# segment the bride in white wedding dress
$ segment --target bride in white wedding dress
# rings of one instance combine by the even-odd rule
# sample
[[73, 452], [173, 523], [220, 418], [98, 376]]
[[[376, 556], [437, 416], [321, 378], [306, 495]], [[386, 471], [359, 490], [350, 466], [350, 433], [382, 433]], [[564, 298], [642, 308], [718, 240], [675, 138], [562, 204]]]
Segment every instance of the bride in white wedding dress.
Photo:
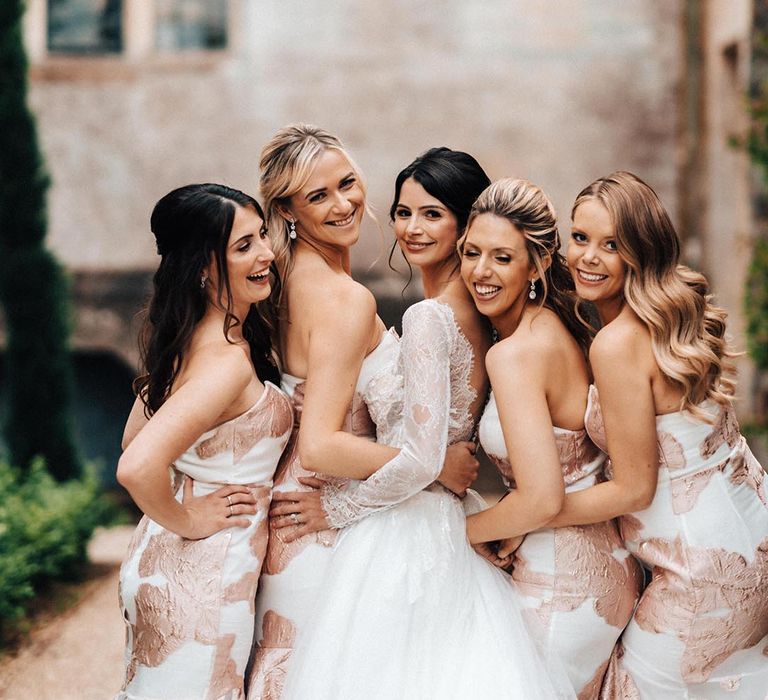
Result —
[[[344, 527], [319, 590], [312, 619], [299, 633], [281, 699], [385, 700], [482, 699], [523, 698], [527, 700], [576, 697], [556, 659], [543, 659], [521, 615], [513, 583], [508, 576], [476, 553], [468, 543], [463, 502], [435, 481], [442, 467], [447, 445], [471, 438], [486, 397], [487, 381], [482, 360], [490, 345], [490, 330], [477, 311], [458, 274], [457, 238], [465, 223], [472, 202], [489, 181], [472, 156], [443, 148], [429, 150], [398, 175], [392, 214], [399, 243], [408, 261], [421, 269], [426, 299], [409, 308], [404, 316], [399, 363], [403, 383], [388, 381], [369, 405], [372, 417], [393, 415], [392, 406], [402, 402], [402, 421], [377, 423], [377, 442], [400, 447], [400, 453], [368, 478], [339, 489], [324, 483], [320, 492], [280, 493], [273, 509], [275, 526], [294, 526], [297, 519], [307, 528]], [[316, 517], [321, 504], [324, 517]]]

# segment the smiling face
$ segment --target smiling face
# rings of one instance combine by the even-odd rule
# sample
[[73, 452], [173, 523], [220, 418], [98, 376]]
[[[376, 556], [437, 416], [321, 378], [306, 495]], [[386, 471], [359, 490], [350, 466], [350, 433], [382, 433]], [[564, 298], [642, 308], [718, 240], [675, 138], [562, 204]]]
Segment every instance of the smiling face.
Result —
[[288, 220], [294, 219], [298, 238], [309, 241], [322, 248], [341, 249], [348, 248], [358, 241], [359, 229], [365, 206], [365, 196], [357, 175], [349, 161], [338, 149], [327, 149], [320, 154], [307, 181], [301, 189], [290, 198], [289, 206], [285, 208], [285, 215]]
[[[235, 205], [235, 215], [226, 250], [226, 264], [232, 299], [232, 310], [236, 317], [241, 320], [245, 318], [251, 305], [267, 298], [271, 291], [269, 275], [269, 267], [274, 258], [270, 242], [265, 229], [263, 220], [253, 208]], [[211, 265], [209, 269], [212, 300], [215, 304], [219, 285], [215, 265]], [[226, 305], [226, 290], [223, 290], [222, 301]]]
[[456, 258], [456, 243], [458, 236], [458, 226], [456, 216], [441, 202], [430, 194], [414, 178], [408, 178], [403, 182], [394, 214], [394, 231], [401, 250], [409, 263], [421, 267], [437, 265]]
[[607, 322], [616, 316], [623, 303], [623, 294], [627, 265], [618, 252], [616, 243], [614, 226], [608, 211], [597, 199], [586, 199], [574, 211], [571, 237], [566, 256], [568, 267], [574, 280], [577, 295], [584, 300], [594, 302], [603, 321]]
[[473, 298], [478, 310], [490, 319], [497, 331], [504, 337], [513, 331], [521, 316], [527, 302], [531, 280], [537, 277], [536, 268], [530, 259], [524, 234], [507, 219], [487, 212], [476, 217], [470, 225], [464, 242], [461, 267], [461, 276]]

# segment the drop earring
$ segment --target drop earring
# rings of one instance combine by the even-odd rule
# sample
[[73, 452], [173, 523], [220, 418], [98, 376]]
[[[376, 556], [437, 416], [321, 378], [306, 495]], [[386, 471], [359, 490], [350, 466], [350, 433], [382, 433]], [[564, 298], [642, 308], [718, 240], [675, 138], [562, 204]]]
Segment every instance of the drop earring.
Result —
[[535, 280], [531, 280], [530, 283], [530, 290], [528, 295], [529, 299], [533, 300], [537, 297], [535, 286]]
[[296, 229], [295, 228], [295, 221], [291, 219], [289, 226], [289, 238], [294, 241], [297, 237]]
[[203, 289], [204, 289], [206, 284], [207, 278], [206, 276], [202, 276], [200, 282], [200, 288]]

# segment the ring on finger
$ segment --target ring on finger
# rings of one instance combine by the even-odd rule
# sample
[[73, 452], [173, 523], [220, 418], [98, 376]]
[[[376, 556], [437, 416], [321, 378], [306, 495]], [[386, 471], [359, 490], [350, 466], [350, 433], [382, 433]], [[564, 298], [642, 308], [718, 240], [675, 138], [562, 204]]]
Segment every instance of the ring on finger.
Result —
[[230, 507], [231, 508], [233, 504], [231, 499], [231, 495], [227, 495], [226, 497], [229, 505]]
[[230, 516], [233, 515], [233, 506], [230, 502], [229, 507], [229, 514]]
[[298, 524], [299, 520], [298, 519], [298, 514], [296, 513], [291, 513], [290, 516], [289, 516], [294, 524]]

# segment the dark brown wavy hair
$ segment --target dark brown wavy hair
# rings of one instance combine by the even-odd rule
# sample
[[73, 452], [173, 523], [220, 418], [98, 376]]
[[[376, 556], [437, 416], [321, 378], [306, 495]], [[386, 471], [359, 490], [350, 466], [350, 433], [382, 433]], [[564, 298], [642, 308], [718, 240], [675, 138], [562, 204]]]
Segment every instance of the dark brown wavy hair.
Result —
[[[148, 417], [159, 409], [169, 395], [180, 368], [194, 330], [203, 317], [210, 302], [206, 289], [201, 287], [201, 279], [207, 266], [215, 264], [220, 282], [216, 300], [225, 310], [223, 332], [228, 341], [231, 329], [241, 323], [232, 313], [230, 284], [226, 262], [226, 252], [237, 206], [253, 208], [263, 220], [263, 213], [257, 200], [242, 192], [222, 185], [209, 183], [188, 185], [174, 190], [158, 201], [151, 214], [151, 227], [161, 260], [153, 279], [153, 293], [146, 310], [144, 323], [139, 340], [143, 372], [134, 382], [134, 390], [143, 402]], [[279, 375], [273, 356], [271, 339], [274, 323], [274, 311], [269, 302], [253, 306], [242, 324], [242, 335], [249, 345], [252, 362], [259, 378], [277, 383]], [[279, 277], [275, 268], [271, 265], [273, 297], [279, 293]]]

